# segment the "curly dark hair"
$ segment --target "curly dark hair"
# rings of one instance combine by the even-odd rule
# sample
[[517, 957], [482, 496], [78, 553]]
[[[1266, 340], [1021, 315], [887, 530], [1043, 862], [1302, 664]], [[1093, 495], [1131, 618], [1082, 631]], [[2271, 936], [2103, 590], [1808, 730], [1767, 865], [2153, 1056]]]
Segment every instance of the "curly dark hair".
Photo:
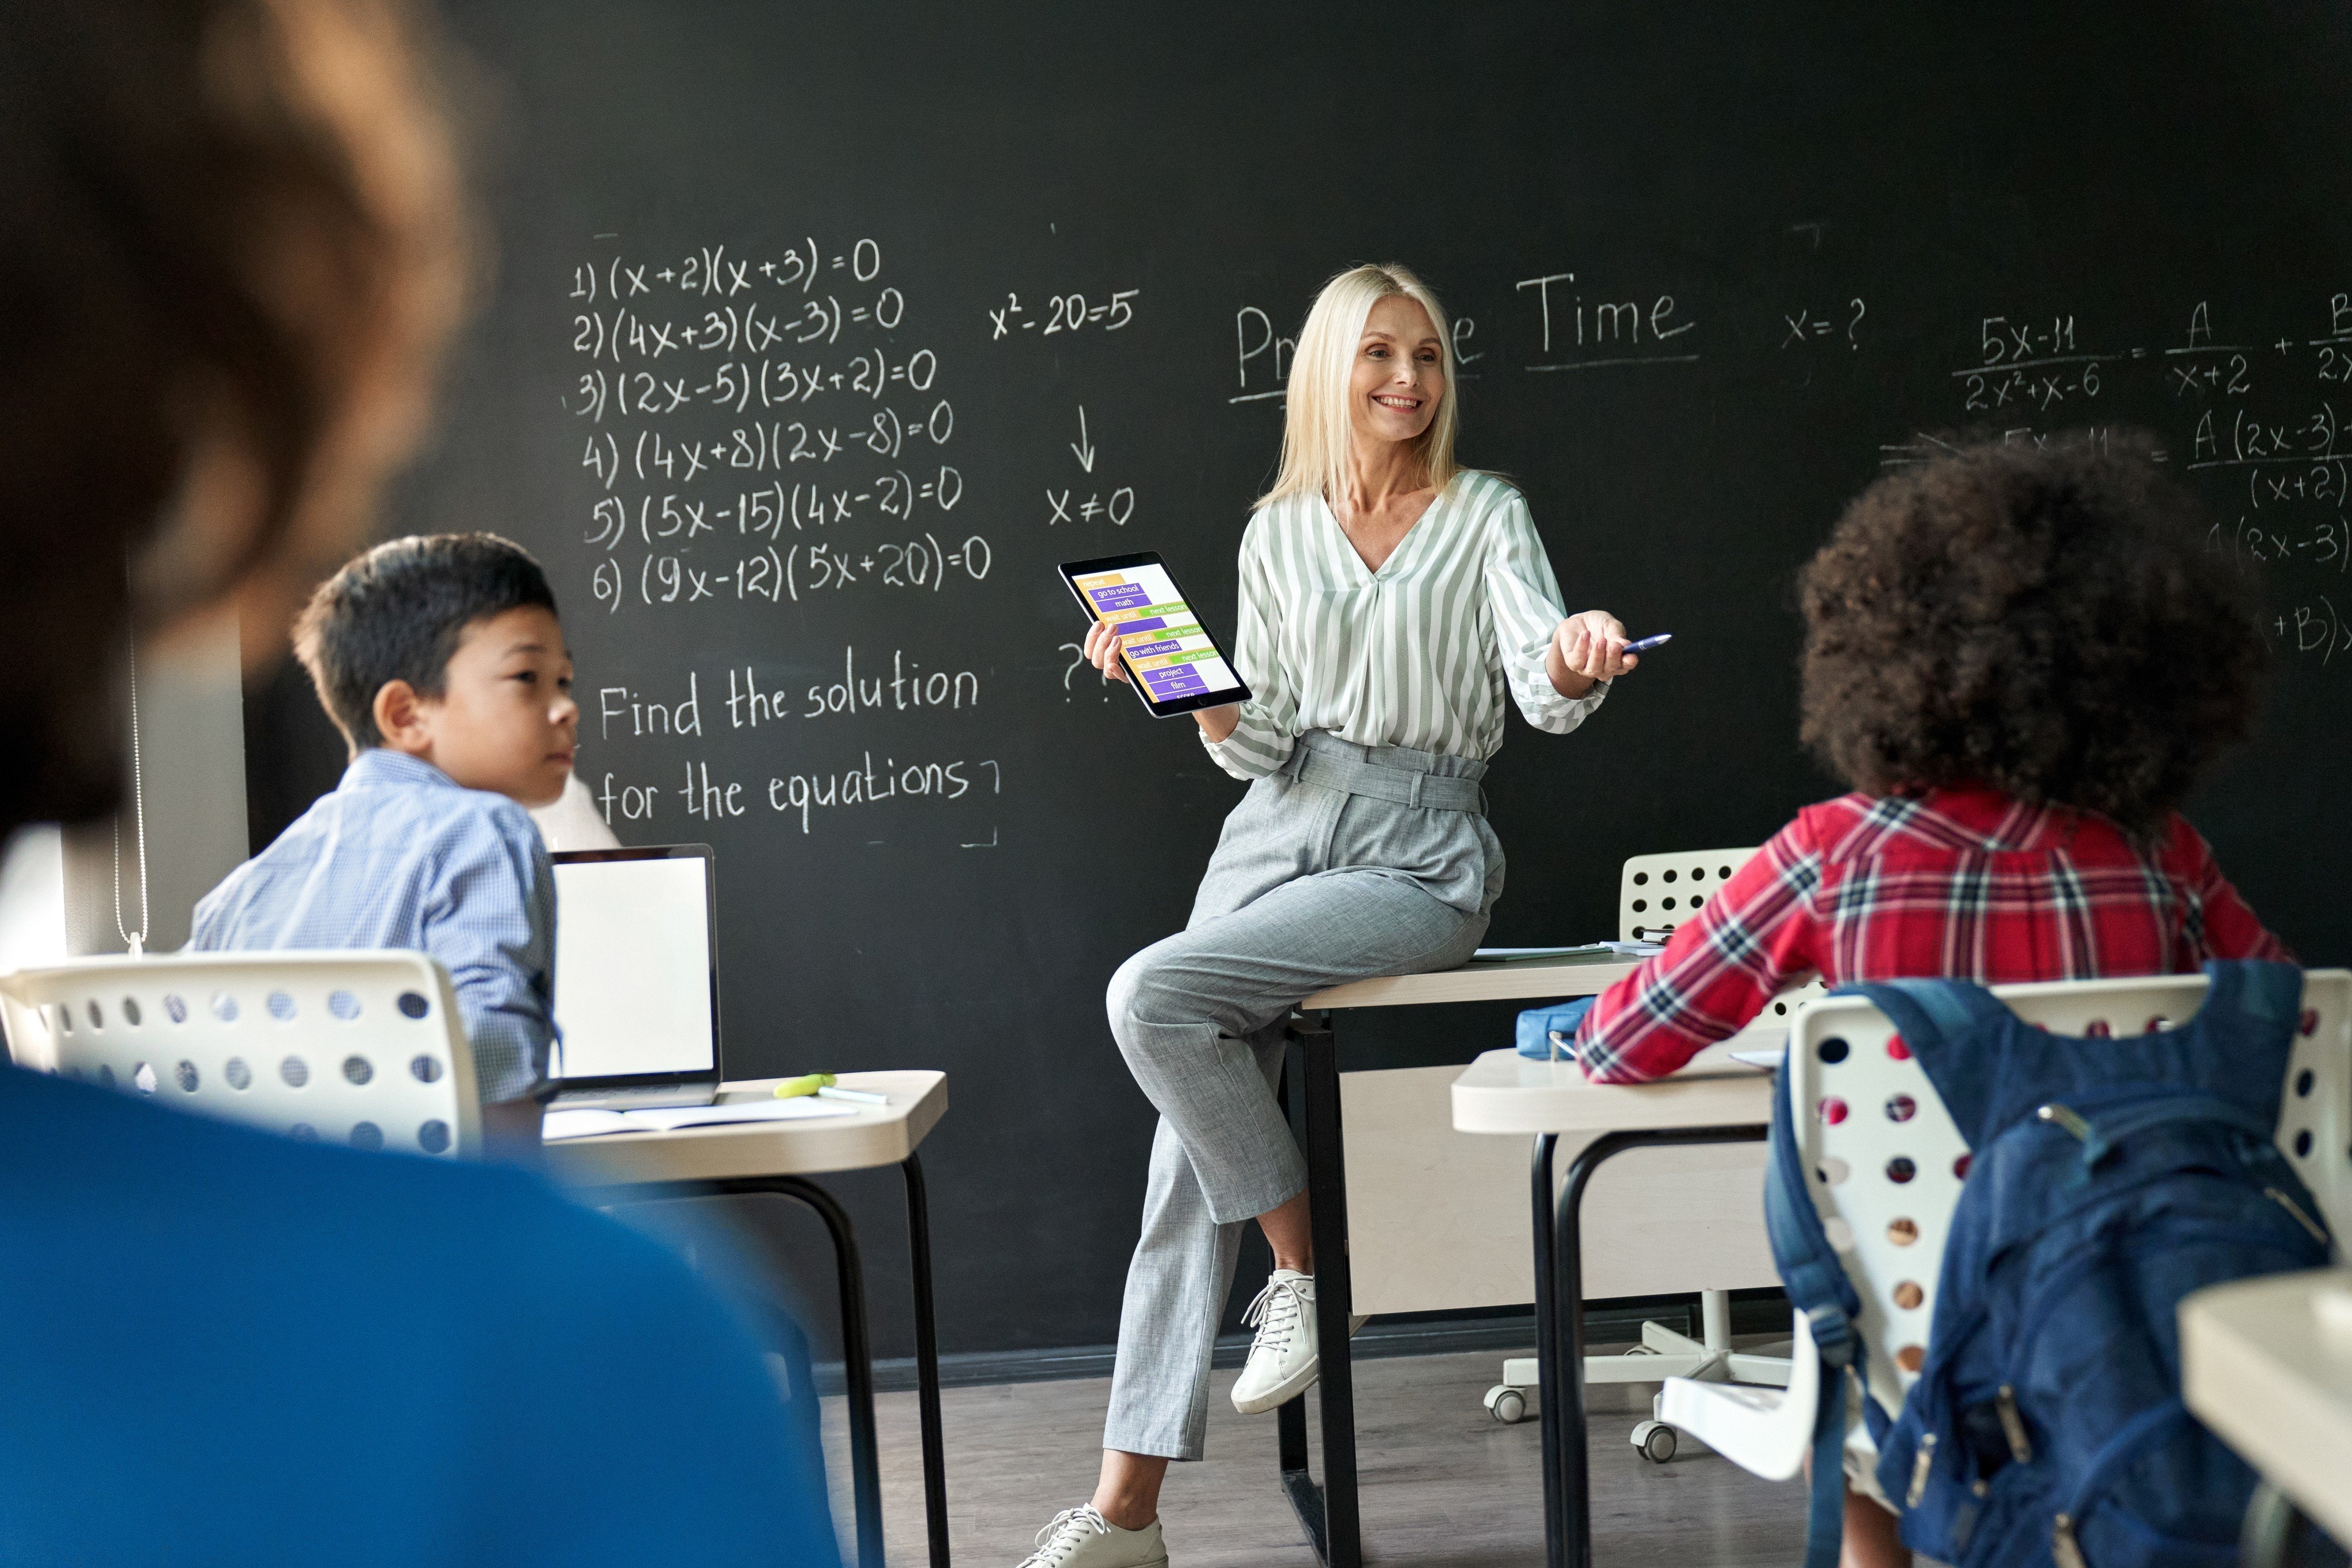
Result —
[[2195, 500], [2157, 466], [2153, 445], [2135, 432], [2027, 444], [1957, 445], [1949, 456], [1884, 477], [1855, 499], [1799, 579], [1807, 634], [1802, 661], [1801, 740], [1858, 790], [1887, 795], [1974, 781], [2024, 801], [2098, 812], [2140, 836], [2156, 834], [2212, 759], [2249, 731], [2267, 658], [2249, 586], [2202, 552], [2207, 521]]

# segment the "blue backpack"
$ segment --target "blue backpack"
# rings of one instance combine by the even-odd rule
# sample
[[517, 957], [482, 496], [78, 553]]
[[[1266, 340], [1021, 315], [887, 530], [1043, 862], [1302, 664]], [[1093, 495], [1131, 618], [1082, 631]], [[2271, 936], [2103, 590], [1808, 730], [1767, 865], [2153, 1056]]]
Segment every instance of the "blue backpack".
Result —
[[[2301, 972], [2285, 963], [2211, 962], [2204, 1005], [2184, 1026], [2137, 1037], [2074, 1040], [2028, 1026], [1981, 987], [1959, 981], [1903, 981], [1839, 988], [1868, 998], [1895, 1025], [1973, 1152], [1945, 1250], [1925, 1366], [1893, 1422], [1866, 1393], [1861, 1404], [1881, 1457], [1876, 1475], [1910, 1548], [1958, 1568], [2218, 1568], [2233, 1563], [2253, 1472], [2189, 1417], [2181, 1401], [2176, 1305], [2189, 1290], [2228, 1279], [2325, 1265], [2329, 1243], [2316, 1204], [2272, 1142], [2302, 995]], [[1858, 1300], [1813, 1207], [1785, 1092], [1776, 1094], [1766, 1205], [1771, 1245], [1792, 1304], [1806, 1314], [1825, 1368], [1813, 1441], [1807, 1568], [1834, 1568], [1840, 1544], [1845, 1368], [1864, 1374]]]

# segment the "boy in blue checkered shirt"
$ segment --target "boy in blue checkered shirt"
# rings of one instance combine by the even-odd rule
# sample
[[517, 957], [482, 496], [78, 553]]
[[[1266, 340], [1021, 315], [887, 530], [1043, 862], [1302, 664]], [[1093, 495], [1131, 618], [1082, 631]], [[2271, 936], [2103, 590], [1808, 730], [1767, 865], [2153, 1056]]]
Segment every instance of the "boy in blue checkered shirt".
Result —
[[538, 1099], [556, 1031], [551, 1013], [554, 893], [548, 855], [525, 809], [556, 800], [570, 776], [578, 731], [572, 670], [551, 592], [535, 560], [495, 534], [413, 536], [379, 545], [347, 564], [316, 592], [296, 625], [296, 650], [352, 753], [341, 784], [198, 903], [191, 948], [201, 950], [412, 948], [435, 957], [450, 974], [470, 1043], [490, 1142], [536, 1145]]

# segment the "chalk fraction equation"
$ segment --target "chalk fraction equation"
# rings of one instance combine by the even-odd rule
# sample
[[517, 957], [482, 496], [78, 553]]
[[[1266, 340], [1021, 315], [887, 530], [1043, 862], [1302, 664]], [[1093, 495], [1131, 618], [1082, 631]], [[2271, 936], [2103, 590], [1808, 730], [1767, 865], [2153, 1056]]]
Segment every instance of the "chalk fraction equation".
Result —
[[2285, 561], [2313, 565], [2344, 576], [2352, 566], [2352, 523], [2341, 515], [2304, 521], [2241, 516], [2233, 523], [2213, 522], [2206, 536], [2207, 552], [2242, 567], [2258, 567]]

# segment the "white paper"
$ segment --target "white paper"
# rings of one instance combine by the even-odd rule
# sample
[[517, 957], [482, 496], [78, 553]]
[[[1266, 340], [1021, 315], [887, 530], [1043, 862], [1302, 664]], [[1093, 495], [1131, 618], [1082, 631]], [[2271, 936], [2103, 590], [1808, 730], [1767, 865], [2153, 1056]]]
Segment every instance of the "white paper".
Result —
[[797, 1097], [696, 1107], [655, 1108], [624, 1110], [584, 1109], [550, 1110], [542, 1120], [542, 1140], [551, 1142], [609, 1134], [675, 1130], [686, 1127], [831, 1118], [856, 1115], [861, 1108], [854, 1104]]

